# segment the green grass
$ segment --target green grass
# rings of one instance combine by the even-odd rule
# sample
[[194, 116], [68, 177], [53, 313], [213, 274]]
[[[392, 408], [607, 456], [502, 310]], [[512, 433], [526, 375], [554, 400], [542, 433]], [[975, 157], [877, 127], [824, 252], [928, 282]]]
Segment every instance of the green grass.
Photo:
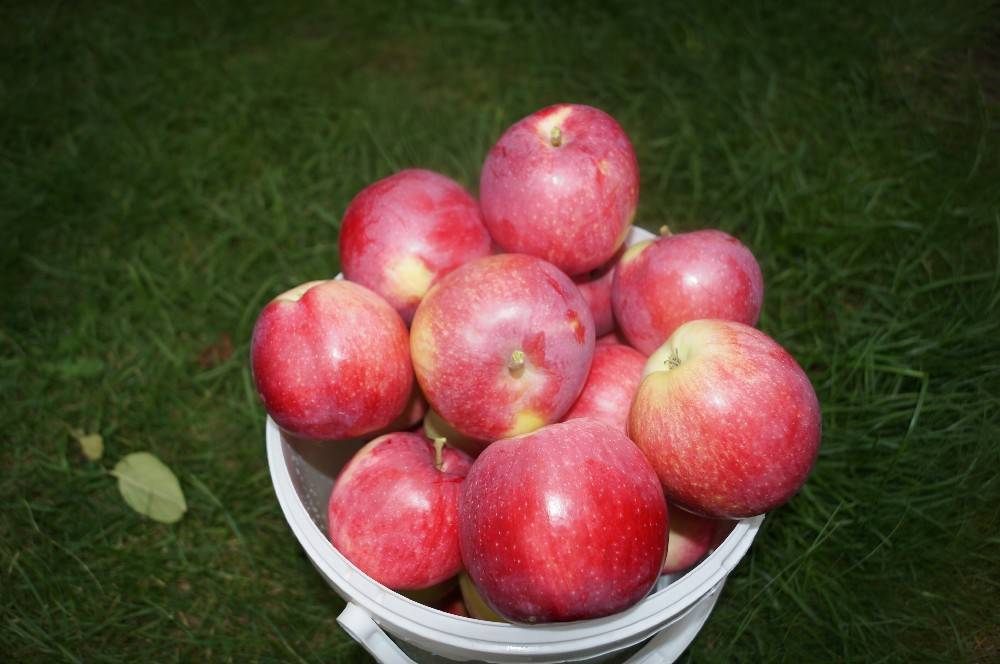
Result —
[[[447, 173], [474, 189], [485, 152], [508, 124], [546, 104], [566, 100], [595, 104], [617, 117], [634, 141], [642, 173], [640, 224], [686, 230], [716, 225], [741, 237], [761, 260], [767, 288], [761, 326], [793, 352], [812, 378], [824, 409], [824, 439], [816, 470], [801, 494], [771, 516], [688, 655], [689, 661], [993, 661], [1000, 656], [1000, 444], [1000, 43], [990, 3], [771, 3], [569, 4], [560, 9], [480, 3], [356, 3], [338, 8], [298, 3], [28, 3], [0, 8], [0, 649], [10, 661], [356, 661], [366, 656], [334, 623], [342, 604], [302, 555], [275, 502], [264, 459], [263, 414], [252, 389], [246, 362], [250, 330], [262, 304], [288, 286], [336, 273], [338, 220], [351, 196], [369, 182], [405, 166], [423, 166]], [[107, 471], [124, 453], [152, 450], [177, 472], [191, 508], [182, 522], [169, 527], [145, 520], [124, 506]], [[67, 426], [102, 432], [106, 458], [93, 464], [80, 455]], [[235, 352], [221, 360], [205, 354], [228, 336]]]

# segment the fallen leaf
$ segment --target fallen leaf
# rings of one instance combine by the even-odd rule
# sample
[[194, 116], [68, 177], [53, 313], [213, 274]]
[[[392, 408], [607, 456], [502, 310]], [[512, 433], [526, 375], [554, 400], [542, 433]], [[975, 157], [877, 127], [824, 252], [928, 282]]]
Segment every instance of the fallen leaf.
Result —
[[155, 456], [147, 452], [136, 452], [123, 457], [110, 474], [118, 478], [118, 488], [125, 502], [134, 510], [150, 518], [163, 523], [174, 523], [181, 519], [187, 508], [182, 490], [174, 473]]
[[217, 342], [205, 348], [199, 353], [198, 360], [199, 366], [204, 369], [208, 369], [221, 364], [230, 358], [234, 351], [232, 340], [228, 333], [224, 333]]
[[95, 433], [86, 434], [81, 429], [71, 429], [71, 433], [78, 442], [85, 457], [91, 461], [97, 461], [102, 457], [104, 448], [102, 435]]

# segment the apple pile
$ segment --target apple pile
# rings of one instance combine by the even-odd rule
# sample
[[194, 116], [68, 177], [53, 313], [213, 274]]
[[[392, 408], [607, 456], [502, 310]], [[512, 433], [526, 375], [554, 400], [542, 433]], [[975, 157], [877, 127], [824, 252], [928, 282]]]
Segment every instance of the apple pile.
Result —
[[739, 240], [717, 229], [669, 234], [625, 247], [638, 202], [639, 168], [630, 140], [614, 118], [590, 106], [563, 104], [542, 109], [511, 126], [485, 156], [477, 200], [457, 182], [428, 170], [407, 169], [367, 186], [350, 202], [343, 219], [339, 244], [343, 278], [305, 283], [273, 299], [260, 314], [253, 331], [251, 361], [255, 386], [270, 417], [287, 433], [333, 446], [369, 440], [341, 470], [329, 498], [328, 531], [332, 545], [366, 575], [391, 588], [465, 616], [530, 623], [577, 620], [619, 613], [647, 596], [661, 574], [687, 570], [725, 537], [734, 520], [770, 511], [790, 499], [808, 478], [820, 441], [819, 403], [805, 372], [781, 346], [755, 327], [763, 299], [763, 276], [754, 255]]

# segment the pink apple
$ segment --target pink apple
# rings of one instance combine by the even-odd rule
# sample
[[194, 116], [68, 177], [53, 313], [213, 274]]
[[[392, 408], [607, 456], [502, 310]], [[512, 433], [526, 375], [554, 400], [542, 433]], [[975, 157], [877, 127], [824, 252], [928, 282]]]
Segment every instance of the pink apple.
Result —
[[564, 417], [563, 421], [584, 417], [591, 417], [605, 422], [625, 432], [627, 427], [628, 414], [634, 397], [640, 383], [646, 359], [641, 353], [629, 347], [615, 344], [596, 345], [590, 373], [579, 397], [570, 410]]
[[402, 591], [429, 588], [454, 577], [462, 567], [457, 528], [457, 506], [461, 484], [471, 465], [471, 459], [462, 452], [444, 447], [436, 447], [416, 433], [392, 433], [376, 438], [360, 450], [338, 476], [329, 500], [329, 537], [334, 546], [359, 569], [385, 586]]
[[401, 414], [389, 425], [388, 430], [380, 433], [387, 433], [413, 429], [422, 423], [428, 410], [428, 404], [420, 391], [418, 386], [414, 384], [410, 397]]
[[467, 571], [488, 605], [511, 621], [532, 623], [575, 620], [605, 616], [628, 608], [646, 596], [660, 575], [667, 538], [667, 506], [656, 474], [634, 444], [619, 429], [593, 419], [578, 419], [545, 427], [529, 434], [492, 443], [476, 460], [463, 486], [459, 507], [459, 524], [462, 555]]
[[415, 315], [411, 330], [411, 354], [419, 383], [432, 409], [457, 431], [467, 437], [488, 441], [524, 433], [560, 419], [578, 397], [588, 374], [594, 347], [594, 327], [591, 314], [580, 292], [565, 274], [541, 259], [521, 254], [502, 254], [471, 261], [445, 277], [425, 297]]
[[345, 281], [328, 280], [305, 283], [277, 297], [262, 310], [255, 324], [251, 345], [251, 367], [256, 388], [268, 414], [287, 432], [308, 439], [350, 439], [382, 429], [402, 415], [407, 407], [414, 387], [407, 330], [399, 315], [380, 297], [363, 286]]
[[482, 222], [477, 202], [461, 185], [447, 177], [427, 170], [411, 169], [394, 174], [366, 187], [352, 200], [345, 213], [339, 239], [341, 265], [346, 278], [366, 286], [385, 298], [409, 324], [418, 303], [427, 291], [438, 279], [463, 263], [490, 254], [491, 240]]
[[623, 252], [624, 246], [606, 264], [588, 273], [574, 277], [574, 280], [591, 310], [595, 323], [596, 333], [598, 337], [611, 333], [615, 327], [611, 302], [611, 291], [614, 274], [614, 267]]
[[699, 319], [725, 319], [753, 325], [757, 322], [763, 298], [763, 280], [760, 268], [751, 252], [735, 238], [719, 230], [701, 230], [644, 241], [628, 247], [616, 268], [612, 289], [612, 303], [615, 319], [631, 345], [646, 355], [657, 349], [682, 323]]
[[595, 341], [596, 345], [621, 345], [628, 346], [628, 340], [621, 334], [619, 330], [615, 330], [615, 331], [600, 337]]
[[685, 509], [708, 517], [737, 519], [757, 515], [777, 507], [793, 496], [805, 481], [816, 459], [820, 440], [820, 408], [810, 380], [789, 353], [764, 333], [742, 323], [718, 320], [700, 320], [683, 324], [649, 359], [628, 420], [628, 434], [655, 467], [669, 501]]
[[661, 572], [665, 574], [681, 572], [687, 570], [704, 557], [712, 546], [718, 526], [723, 522], [693, 514], [670, 505], [670, 525], [666, 558]]
[[508, 252], [526, 253], [543, 258], [570, 275], [578, 275], [603, 265], [623, 243], [635, 213], [639, 187], [638, 164], [630, 141], [615, 119], [602, 111], [585, 105], [559, 104], [541, 110], [521, 120], [508, 129], [488, 153], [481, 173], [480, 200], [484, 221], [495, 242]]

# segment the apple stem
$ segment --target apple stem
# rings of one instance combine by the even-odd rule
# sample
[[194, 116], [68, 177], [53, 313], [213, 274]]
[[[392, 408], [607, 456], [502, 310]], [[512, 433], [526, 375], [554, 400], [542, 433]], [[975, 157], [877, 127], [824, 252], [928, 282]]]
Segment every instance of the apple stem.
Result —
[[512, 352], [510, 359], [507, 364], [508, 368], [513, 375], [517, 376], [519, 372], [523, 370], [525, 363], [525, 353], [519, 349]]
[[560, 147], [562, 143], [562, 138], [561, 129], [558, 127], [553, 127], [550, 134], [550, 142], [553, 147]]
[[668, 225], [665, 224], [660, 227], [659, 232], [660, 237], [669, 237], [673, 235], [673, 234]]
[[435, 453], [435, 469], [440, 471], [443, 466], [443, 448], [446, 442], [446, 438], [441, 436], [433, 438], [433, 442]]

